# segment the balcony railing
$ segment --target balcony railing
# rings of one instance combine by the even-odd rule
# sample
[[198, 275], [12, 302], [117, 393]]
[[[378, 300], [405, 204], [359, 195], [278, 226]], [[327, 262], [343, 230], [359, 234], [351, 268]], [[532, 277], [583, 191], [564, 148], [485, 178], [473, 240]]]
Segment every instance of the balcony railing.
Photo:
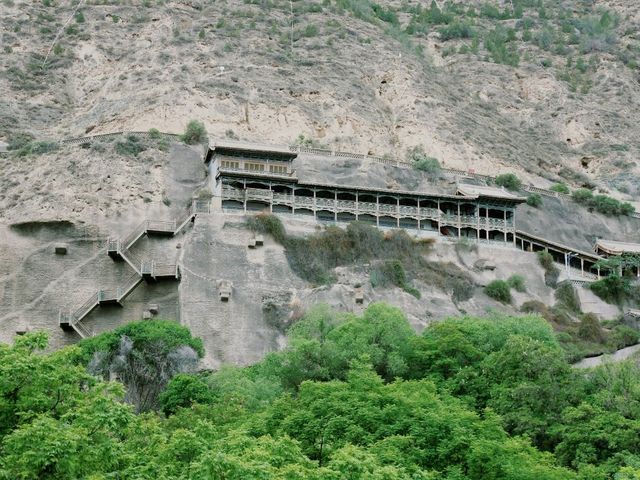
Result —
[[351, 200], [302, 196], [296, 196], [292, 194], [280, 193], [269, 190], [256, 188], [238, 189], [230, 186], [224, 185], [222, 189], [222, 200], [237, 200], [241, 201], [252, 200], [290, 206], [294, 208], [302, 208], [314, 210], [328, 210], [336, 212], [346, 212], [356, 214], [386, 215], [398, 218], [405, 217], [410, 217], [420, 220], [433, 220], [456, 226], [462, 226], [477, 227], [486, 229], [497, 228], [512, 228], [514, 224], [513, 219], [506, 219], [490, 218], [468, 214], [459, 215], [442, 212], [436, 208], [410, 206], [368, 202], [358, 202]]

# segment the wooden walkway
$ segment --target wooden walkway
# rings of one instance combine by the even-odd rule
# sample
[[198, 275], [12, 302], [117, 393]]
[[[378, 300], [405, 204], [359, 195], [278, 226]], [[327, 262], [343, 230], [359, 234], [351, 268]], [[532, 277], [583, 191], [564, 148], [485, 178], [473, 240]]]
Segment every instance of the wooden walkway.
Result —
[[117, 305], [122, 306], [124, 301], [142, 281], [152, 282], [165, 279], [174, 280], [180, 280], [180, 270], [178, 264], [142, 258], [131, 251], [133, 247], [144, 235], [151, 236], [175, 236], [189, 224], [194, 221], [198, 213], [209, 213], [209, 201], [195, 201], [184, 215], [173, 221], [167, 221], [145, 220], [128, 235], [122, 238], [108, 238], [106, 247], [107, 253], [112, 259], [126, 262], [133, 271], [132, 275], [124, 281], [122, 285], [107, 289], [102, 289], [95, 292], [79, 307], [69, 312], [60, 311], [58, 317], [59, 326], [66, 331], [74, 331], [82, 338], [90, 337], [94, 334], [83, 324], [83, 320], [96, 308], [102, 305]]

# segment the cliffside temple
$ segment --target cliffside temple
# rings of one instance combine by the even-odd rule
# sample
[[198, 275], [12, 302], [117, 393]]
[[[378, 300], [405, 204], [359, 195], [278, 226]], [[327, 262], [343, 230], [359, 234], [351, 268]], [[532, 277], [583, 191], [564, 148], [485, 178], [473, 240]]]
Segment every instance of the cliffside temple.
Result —
[[359, 221], [385, 228], [400, 228], [412, 230], [421, 235], [455, 239], [466, 239], [510, 246], [531, 252], [548, 251], [557, 263], [563, 264], [566, 278], [580, 282], [597, 280], [601, 273], [596, 263], [603, 258], [600, 251], [587, 252], [517, 229], [516, 207], [527, 200], [502, 188], [462, 183], [456, 183], [455, 191], [450, 194], [430, 192], [419, 192], [301, 181], [296, 174], [293, 163], [298, 154], [289, 146], [262, 145], [231, 141], [222, 141], [211, 145], [205, 158], [215, 178], [214, 197], [218, 203], [216, 207], [227, 213], [252, 213], [267, 212], [279, 215], [295, 215], [326, 223], [344, 223]]
[[499, 188], [483, 187], [472, 185], [458, 185], [455, 194], [428, 193], [299, 181], [291, 163], [297, 155], [288, 150], [272, 148], [263, 152], [253, 147], [224, 145], [213, 147], [207, 156], [207, 161], [212, 161], [215, 174], [215, 187], [214, 196], [220, 199], [220, 207], [225, 211], [257, 212], [266, 211], [277, 214], [291, 214], [310, 217], [318, 221], [333, 222], [361, 221], [381, 227], [411, 229], [443, 236], [515, 243], [515, 207], [526, 200]]

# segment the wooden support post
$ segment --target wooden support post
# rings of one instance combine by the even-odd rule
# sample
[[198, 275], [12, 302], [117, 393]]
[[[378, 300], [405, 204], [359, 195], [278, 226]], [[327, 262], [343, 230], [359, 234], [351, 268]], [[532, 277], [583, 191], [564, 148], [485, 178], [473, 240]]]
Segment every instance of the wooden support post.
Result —
[[316, 189], [314, 187], [313, 192], [313, 203], [312, 208], [314, 213], [314, 217], [317, 221], [318, 220], [317, 213], [316, 197], [317, 197], [316, 193]]
[[246, 215], [247, 209], [247, 192], [246, 179], [243, 179], [243, 192], [244, 196], [243, 203], [243, 210]]

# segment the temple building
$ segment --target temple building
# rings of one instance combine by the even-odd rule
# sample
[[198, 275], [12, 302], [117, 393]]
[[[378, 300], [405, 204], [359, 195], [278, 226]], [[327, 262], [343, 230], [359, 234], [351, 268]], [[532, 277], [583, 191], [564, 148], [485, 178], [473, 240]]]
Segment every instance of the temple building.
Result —
[[332, 222], [362, 221], [381, 227], [410, 229], [444, 236], [515, 243], [515, 210], [517, 205], [527, 200], [500, 188], [459, 184], [452, 194], [419, 192], [301, 181], [292, 166], [297, 154], [286, 147], [257, 147], [233, 142], [215, 145], [210, 148], [206, 158], [215, 177], [214, 196], [220, 199], [220, 207], [227, 212], [267, 212], [277, 214], [304, 216], [317, 221]]

